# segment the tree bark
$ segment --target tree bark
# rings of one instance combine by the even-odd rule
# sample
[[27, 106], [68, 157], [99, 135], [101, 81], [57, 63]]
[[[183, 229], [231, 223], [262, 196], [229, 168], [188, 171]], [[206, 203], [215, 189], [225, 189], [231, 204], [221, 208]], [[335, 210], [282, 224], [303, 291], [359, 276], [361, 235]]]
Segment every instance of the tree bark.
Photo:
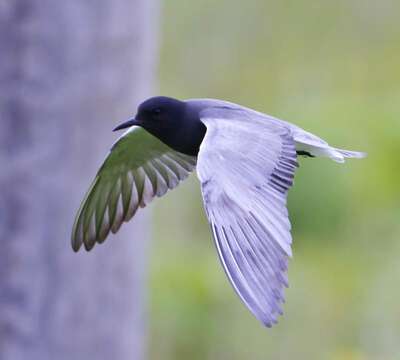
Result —
[[145, 310], [146, 251], [148, 238], [147, 218], [142, 212], [132, 224], [123, 226], [118, 236], [112, 236], [103, 246], [96, 246], [92, 252], [73, 253], [70, 246], [70, 232], [75, 212], [97, 169], [115, 139], [110, 130], [120, 121], [132, 116], [139, 101], [149, 95], [155, 68], [158, 9], [157, 0], [99, 0], [93, 1], [15, 0], [0, 0], [0, 311], [0, 360], [17, 360], [142, 359], [145, 354], [146, 329]]

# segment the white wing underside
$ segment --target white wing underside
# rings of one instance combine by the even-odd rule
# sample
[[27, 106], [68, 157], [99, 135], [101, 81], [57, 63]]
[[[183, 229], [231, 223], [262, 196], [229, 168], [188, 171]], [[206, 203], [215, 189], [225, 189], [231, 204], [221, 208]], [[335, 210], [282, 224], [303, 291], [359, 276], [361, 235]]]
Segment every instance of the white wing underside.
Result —
[[226, 109], [202, 114], [201, 119], [208, 128], [198, 156], [197, 171], [200, 180], [205, 207], [221, 262], [232, 285], [242, 300], [257, 318], [267, 326], [271, 326], [282, 312], [281, 305], [284, 301], [283, 289], [287, 284], [287, 263], [291, 253], [291, 242], [290, 225], [286, 203], [287, 190], [291, 187], [295, 170], [297, 166], [295, 145], [289, 129], [285, 126], [268, 123], [263, 119], [252, 116], [251, 120], [242, 112], [230, 112], [228, 118], [221, 117], [228, 114]]
[[134, 127], [121, 136], [114, 145], [97, 174], [78, 211], [73, 228], [71, 241], [74, 251], [80, 250], [82, 243], [88, 251], [97, 243], [103, 243], [110, 231], [116, 234], [123, 222], [129, 221], [134, 215], [139, 207], [144, 207], [150, 203], [154, 197], [159, 197], [163, 195], [170, 189], [174, 188], [194, 170], [196, 163], [196, 158], [175, 151], [141, 128]]

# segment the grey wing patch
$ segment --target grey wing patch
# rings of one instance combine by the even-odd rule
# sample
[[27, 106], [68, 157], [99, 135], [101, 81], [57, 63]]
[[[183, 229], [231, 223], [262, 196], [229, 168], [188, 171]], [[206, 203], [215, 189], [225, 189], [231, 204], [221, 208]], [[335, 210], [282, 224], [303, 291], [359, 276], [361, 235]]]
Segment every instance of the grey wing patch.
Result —
[[277, 317], [283, 313], [281, 305], [284, 301], [283, 287], [288, 285], [286, 273], [288, 257], [284, 252], [273, 240], [265, 229], [253, 214], [241, 218], [229, 226], [219, 225], [213, 222], [212, 227], [218, 253], [226, 273], [237, 294], [259, 320], [268, 327], [277, 322]]
[[295, 147], [294, 141], [291, 137], [286, 135], [287, 136], [281, 136], [282, 142], [282, 148], [277, 162], [269, 178], [268, 184], [277, 191], [285, 195], [290, 188], [293, 184], [294, 175], [295, 169], [299, 166], [297, 160], [297, 153]]
[[73, 228], [71, 240], [73, 249], [77, 252], [83, 243], [86, 250], [91, 250], [95, 244], [104, 242], [110, 232], [116, 233], [124, 222], [129, 221], [140, 207], [145, 207], [156, 197], [161, 197], [169, 190], [174, 188], [182, 181], [187, 178], [196, 165], [196, 158], [176, 152], [160, 142], [149, 134], [144, 134], [142, 129], [126, 135], [133, 137], [130, 139], [121, 138], [113, 147], [109, 155], [100, 169], [86, 195], [77, 214]]
[[[286, 204], [287, 193], [293, 182], [294, 173], [298, 165], [294, 142], [289, 131], [284, 128], [270, 130], [264, 127], [264, 134], [259, 127], [250, 131], [254, 139], [254, 149], [247, 143], [243, 149], [238, 144], [235, 153], [218, 142], [224, 141], [220, 132], [224, 126], [218, 125], [213, 126], [211, 121], [206, 121], [208, 133], [199, 154], [197, 170], [202, 183], [202, 191], [205, 207], [219, 256], [224, 269], [235, 291], [250, 310], [263, 324], [269, 327], [276, 323], [278, 316], [282, 314], [282, 305], [284, 301], [284, 289], [288, 284], [287, 274], [288, 260], [291, 255], [291, 245], [290, 225]], [[231, 172], [235, 162], [240, 162], [240, 171]], [[246, 137], [246, 133], [239, 133], [238, 137]], [[247, 160], [243, 153], [250, 154]], [[246, 180], [237, 177], [239, 173]], [[220, 156], [214, 155], [220, 151]], [[248, 181], [248, 176], [253, 181]], [[262, 141], [258, 141], [261, 135]]]

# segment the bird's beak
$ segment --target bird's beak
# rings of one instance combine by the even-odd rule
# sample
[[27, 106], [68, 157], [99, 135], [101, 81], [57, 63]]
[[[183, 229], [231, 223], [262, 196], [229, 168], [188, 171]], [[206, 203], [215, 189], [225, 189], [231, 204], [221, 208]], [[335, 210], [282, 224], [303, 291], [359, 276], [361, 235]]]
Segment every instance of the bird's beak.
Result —
[[123, 129], [136, 125], [139, 125], [139, 121], [135, 118], [133, 119], [131, 119], [119, 125], [113, 129], [113, 131], [117, 131]]

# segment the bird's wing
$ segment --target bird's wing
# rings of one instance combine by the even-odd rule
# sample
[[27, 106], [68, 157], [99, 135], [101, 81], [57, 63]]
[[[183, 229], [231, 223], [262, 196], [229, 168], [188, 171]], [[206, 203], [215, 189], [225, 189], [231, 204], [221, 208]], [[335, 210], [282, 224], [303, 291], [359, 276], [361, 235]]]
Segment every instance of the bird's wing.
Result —
[[271, 124], [263, 118], [244, 111], [233, 111], [222, 109], [201, 113], [201, 119], [208, 129], [200, 148], [197, 164], [197, 172], [200, 180], [204, 204], [219, 256], [229, 280], [242, 300], [257, 318], [267, 326], [271, 326], [282, 312], [281, 305], [284, 301], [283, 289], [287, 284], [287, 263], [291, 253], [291, 227], [286, 206], [287, 193], [292, 184], [295, 170], [298, 165], [294, 142], [289, 128], [284, 124]]
[[184, 180], [196, 166], [196, 158], [175, 151], [141, 128], [135, 127], [126, 132], [114, 145], [97, 174], [84, 199], [77, 214], [73, 227], [71, 240], [73, 249], [77, 252], [83, 244], [88, 251], [94, 246], [96, 242], [101, 243], [105, 240], [110, 231], [116, 234], [122, 223], [131, 219], [139, 207], [143, 207], [150, 203], [155, 196], [159, 197], [165, 194], [168, 190], [176, 187], [180, 181]]

